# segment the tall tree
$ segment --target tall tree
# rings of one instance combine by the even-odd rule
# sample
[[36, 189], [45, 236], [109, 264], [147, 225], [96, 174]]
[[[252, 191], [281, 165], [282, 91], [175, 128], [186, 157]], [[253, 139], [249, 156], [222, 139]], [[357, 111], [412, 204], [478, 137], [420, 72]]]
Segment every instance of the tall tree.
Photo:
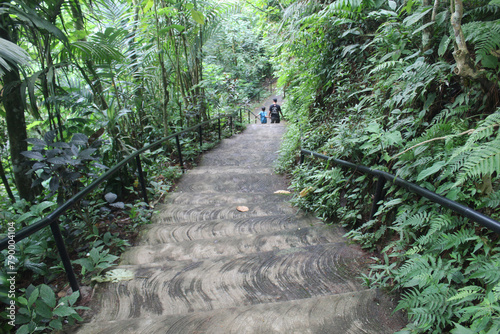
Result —
[[[18, 68], [15, 64], [9, 63], [10, 70], [0, 64], [0, 67], [4, 67], [4, 75], [2, 76], [3, 88], [1, 97], [6, 114], [6, 120], [10, 147], [11, 161], [17, 189], [20, 197], [29, 200], [33, 200], [33, 193], [31, 190], [31, 178], [27, 174], [29, 167], [25, 158], [21, 153], [27, 150], [27, 135], [25, 113], [21, 91], [21, 80]], [[0, 37], [15, 44], [17, 41], [16, 29], [14, 23], [6, 12], [0, 15]], [[0, 6], [10, 3], [8, 1], [1, 1]]]

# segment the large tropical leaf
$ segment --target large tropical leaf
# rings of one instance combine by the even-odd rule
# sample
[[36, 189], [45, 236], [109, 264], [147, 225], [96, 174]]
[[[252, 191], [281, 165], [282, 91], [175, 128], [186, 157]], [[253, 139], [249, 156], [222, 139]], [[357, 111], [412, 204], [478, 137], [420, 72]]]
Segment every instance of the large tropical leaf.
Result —
[[73, 54], [81, 59], [86, 60], [90, 60], [96, 63], [109, 63], [114, 60], [120, 60], [124, 58], [121, 52], [112, 46], [105, 44], [96, 42], [88, 41], [78, 41], [71, 43], [70, 48]]
[[15, 5], [10, 6], [9, 10], [10, 14], [14, 15], [17, 19], [25, 23], [26, 25], [34, 27], [43, 31], [47, 31], [54, 36], [64, 44], [68, 45], [69, 41], [65, 33], [53, 24], [42, 17], [33, 9], [26, 5], [20, 2], [22, 9], [14, 6]]
[[11, 70], [13, 66], [25, 65], [31, 60], [28, 54], [25, 50], [13, 43], [7, 40], [0, 38], [0, 77], [7, 71]]

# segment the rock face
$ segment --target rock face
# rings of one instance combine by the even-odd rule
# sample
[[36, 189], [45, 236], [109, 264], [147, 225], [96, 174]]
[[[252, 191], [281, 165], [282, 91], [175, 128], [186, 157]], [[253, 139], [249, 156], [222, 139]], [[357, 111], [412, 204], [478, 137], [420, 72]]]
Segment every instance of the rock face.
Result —
[[[325, 225], [313, 217], [297, 210], [288, 203], [290, 195], [273, 193], [287, 188], [284, 177], [274, 174], [272, 166], [284, 131], [283, 124], [250, 125], [243, 133], [226, 139], [210, 152], [205, 153], [200, 166], [184, 174], [177, 188], [158, 209], [152, 225], [142, 232], [139, 245], [131, 248], [122, 256], [120, 267], [133, 273], [134, 279], [115, 283], [99, 284], [94, 300], [93, 318], [78, 329], [78, 333], [287, 333], [393, 333], [404, 326], [404, 320], [399, 314], [391, 315], [395, 304], [380, 291], [365, 289], [358, 277], [366, 267], [366, 255], [357, 247], [347, 244], [339, 227]], [[249, 209], [243, 212], [237, 210], [238, 205]]]

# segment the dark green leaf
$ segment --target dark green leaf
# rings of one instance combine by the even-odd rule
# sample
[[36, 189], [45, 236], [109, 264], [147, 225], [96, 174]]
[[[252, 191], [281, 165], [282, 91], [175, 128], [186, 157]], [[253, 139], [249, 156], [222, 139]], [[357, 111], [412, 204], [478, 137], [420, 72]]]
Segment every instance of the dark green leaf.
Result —
[[45, 160], [45, 159], [41, 153], [36, 151], [25, 151], [21, 153], [24, 156], [30, 159], [33, 159], [41, 161], [41, 160]]
[[29, 334], [30, 332], [29, 327], [28, 325], [25, 325], [21, 326], [18, 330], [17, 328], [16, 334]]
[[30, 308], [34, 304], [38, 297], [40, 293], [39, 289], [34, 289], [29, 296], [28, 301], [28, 305]]
[[78, 157], [84, 160], [91, 160], [92, 158], [91, 154], [92, 155], [97, 149], [93, 148], [89, 148], [84, 150], [78, 153]]
[[51, 319], [52, 317], [52, 309], [48, 306], [44, 300], [39, 299], [36, 301], [36, 305], [35, 312], [39, 315], [46, 319]]
[[44, 147], [48, 144], [43, 140], [38, 138], [30, 138], [26, 139], [26, 141], [31, 144], [38, 146], [42, 146]]
[[446, 163], [447, 162], [442, 161], [438, 161], [432, 166], [426, 169], [419, 173], [418, 178], [417, 176], [417, 181], [420, 181], [429, 176], [441, 170], [444, 165], [445, 167]]
[[44, 284], [43, 283], [40, 287], [40, 295], [42, 299], [47, 305], [48, 306], [52, 308], [55, 307], [56, 303], [56, 299], [54, 291], [48, 286]]
[[66, 159], [62, 157], [53, 157], [55, 158], [51, 158], [47, 159], [47, 162], [57, 165], [64, 165], [69, 163], [68, 159]]
[[54, 140], [56, 136], [56, 135], [55, 131], [51, 131], [47, 132], [44, 136], [44, 139], [46, 143], [52, 143]]
[[57, 176], [53, 176], [50, 181], [49, 184], [49, 188], [51, 192], [56, 192], [58, 190], [59, 186], [59, 178]]
[[86, 135], [79, 133], [75, 134], [74, 134], [72, 138], [71, 143], [77, 145], [86, 145], [88, 141], [88, 137]]
[[80, 293], [81, 292], [77, 291], [75, 292], [74, 292], [68, 296], [62, 298], [61, 301], [63, 301], [67, 302], [70, 306], [74, 304], [76, 302], [80, 295]]
[[66, 317], [75, 314], [76, 312], [72, 307], [65, 305], [59, 305], [53, 312], [53, 314], [58, 316], [61, 317]]
[[[11, 7], [12, 12], [19, 17], [18, 18], [26, 22], [31, 23], [39, 29], [47, 31], [53, 35], [65, 44], [68, 45], [68, 40], [65, 34], [61, 30], [51, 23], [38, 15], [36, 11], [27, 5], [24, 5], [22, 10], [18, 10], [17, 8]], [[23, 4], [23, 2], [20, 3]]]
[[66, 149], [71, 147], [70, 146], [68, 143], [62, 142], [57, 142], [49, 144], [49, 146], [58, 148], [62, 148]]
[[58, 318], [59, 319], [54, 319], [50, 321], [49, 326], [54, 329], [58, 330], [62, 330], [62, 323], [60, 319]]
[[108, 169], [110, 168], [100, 163], [95, 162], [94, 164], [93, 162], [93, 166], [97, 167], [95, 168], [104, 169], [102, 170], [107, 169]]

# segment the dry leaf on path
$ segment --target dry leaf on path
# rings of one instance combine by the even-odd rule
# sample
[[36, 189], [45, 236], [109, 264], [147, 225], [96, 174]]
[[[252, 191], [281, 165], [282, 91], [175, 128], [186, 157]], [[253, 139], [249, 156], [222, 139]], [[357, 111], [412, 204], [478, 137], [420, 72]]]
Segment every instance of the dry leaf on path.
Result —
[[292, 192], [285, 190], [278, 190], [273, 193], [277, 194], [289, 194]]
[[245, 212], [249, 211], [249, 208], [245, 206], [237, 206], [236, 209], [241, 212]]

